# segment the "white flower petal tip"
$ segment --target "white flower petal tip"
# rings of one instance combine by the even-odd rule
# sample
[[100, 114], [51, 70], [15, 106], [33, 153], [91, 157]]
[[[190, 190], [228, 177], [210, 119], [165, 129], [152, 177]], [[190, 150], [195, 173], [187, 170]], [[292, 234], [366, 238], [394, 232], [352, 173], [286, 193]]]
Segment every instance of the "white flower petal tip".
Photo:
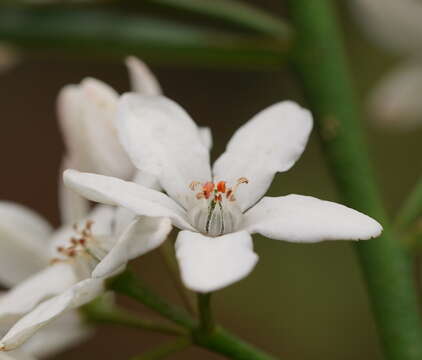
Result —
[[292, 194], [287, 196], [279, 197], [265, 197], [246, 213], [244, 225], [246, 230], [252, 233], [259, 233], [269, 238], [294, 242], [312, 243], [327, 240], [366, 240], [377, 237], [382, 233], [382, 226], [376, 221], [370, 217], [346, 206], [332, 202], [322, 200], [312, 197]]
[[79, 307], [91, 301], [104, 291], [104, 284], [102, 280], [96, 279], [86, 279], [76, 284], [63, 293], [41, 303], [33, 310], [19, 320], [14, 325], [0, 341], [5, 350], [12, 350], [18, 347], [32, 337], [35, 333], [68, 310]]
[[66, 170], [63, 175], [65, 184], [76, 191], [83, 196], [93, 201], [115, 206], [121, 206], [126, 208], [138, 215], [157, 217], [167, 217], [171, 219], [173, 224], [182, 229], [193, 229], [187, 220], [186, 212], [173, 200], [161, 192], [147, 188], [141, 185], [110, 177], [94, 174], [80, 172], [73, 170]]
[[249, 185], [238, 189], [237, 197], [240, 208], [245, 210], [258, 201], [267, 191], [276, 173], [289, 170], [295, 163], [304, 151], [313, 126], [313, 119], [310, 112], [291, 101], [284, 101], [272, 105], [258, 113], [249, 121], [237, 130], [229, 142], [224, 153], [218, 158], [213, 167], [214, 179], [227, 181], [234, 185], [237, 179], [243, 177], [249, 180]]
[[97, 266], [94, 270], [92, 276], [96, 278], [102, 278], [114, 275], [127, 264], [127, 262], [148, 252], [160, 246], [166, 239], [172, 228], [171, 221], [166, 218], [156, 218], [140, 217], [133, 221], [119, 239], [117, 243], [108, 254]]
[[127, 67], [128, 67], [130, 78], [132, 90], [138, 93], [146, 95], [161, 95], [162, 91], [158, 81], [149, 68], [145, 63], [136, 57], [132, 56], [128, 56], [125, 61]]
[[188, 231], [181, 231], [178, 236], [176, 244], [176, 252], [181, 271], [182, 280], [187, 288], [202, 293], [207, 293], [221, 289], [238, 281], [248, 276], [255, 266], [258, 260], [258, 256], [253, 250], [253, 245], [251, 236], [246, 232], [242, 232], [232, 233], [218, 237], [207, 237], [201, 234]]
[[33, 275], [0, 297], [0, 319], [19, 316], [26, 313], [31, 310], [42, 301], [58, 294], [64, 291], [74, 284], [77, 280], [72, 267], [68, 264], [64, 263], [57, 263], [44, 269]]

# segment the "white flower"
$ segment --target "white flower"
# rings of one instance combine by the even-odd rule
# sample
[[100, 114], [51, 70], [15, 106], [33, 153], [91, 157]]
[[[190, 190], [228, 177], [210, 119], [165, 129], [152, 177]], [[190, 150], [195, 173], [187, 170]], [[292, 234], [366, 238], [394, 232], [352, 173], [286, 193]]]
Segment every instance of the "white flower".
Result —
[[422, 125], [422, 107], [419, 94], [422, 88], [422, 44], [421, 40], [422, 34], [422, 2], [411, 0], [396, 1], [392, 0], [351, 0], [351, 4], [357, 21], [377, 44], [390, 51], [405, 57], [405, 61], [400, 61], [398, 65], [388, 72], [370, 92], [368, 99], [368, 113], [378, 126], [398, 130], [407, 130]]
[[[61, 128], [67, 150], [63, 160], [62, 169], [70, 168], [117, 177], [124, 179], [131, 179], [135, 174], [135, 169], [118, 141], [114, 121], [119, 94], [108, 85], [101, 81], [91, 78], [87, 78], [77, 85], [67, 85], [59, 93], [57, 105], [59, 124]], [[137, 58], [129, 57], [126, 61], [129, 72], [133, 90], [146, 95], [157, 95], [162, 92], [157, 81], [146, 65]], [[67, 223], [72, 223], [86, 216], [88, 211], [88, 205], [87, 200], [61, 186], [60, 202], [63, 221]], [[145, 174], [142, 180], [146, 184]]]
[[[6, 286], [15, 286], [39, 271], [48, 266], [48, 257], [46, 250], [52, 230], [49, 224], [42, 218], [31, 210], [19, 205], [7, 202], [0, 202], [0, 283]], [[39, 357], [50, 356], [84, 339], [88, 332], [88, 328], [82, 324], [82, 320], [77, 313], [69, 313], [58, 321], [39, 332], [36, 336], [23, 346], [22, 351], [14, 351], [6, 353], [0, 353], [0, 360], [25, 360], [34, 359], [32, 355]], [[18, 316], [9, 318], [1, 317], [0, 322], [0, 335], [5, 334], [13, 321]], [[5, 294], [0, 293], [0, 304]]]
[[[86, 333], [81, 324], [77, 330], [68, 317], [64, 322], [63, 315], [74, 317], [78, 314], [69, 311], [88, 303], [104, 291], [104, 277], [92, 278], [91, 273], [98, 268], [104, 270], [110, 275], [122, 270], [128, 260], [137, 256], [146, 250], [160, 245], [171, 229], [170, 221], [165, 218], [135, 217], [125, 209], [116, 210], [112, 207], [96, 206], [87, 219], [81, 221], [75, 226], [65, 226], [53, 233], [44, 220], [23, 207], [8, 203], [0, 203], [0, 237], [2, 272], [6, 279], [19, 265], [26, 266], [31, 275], [25, 279], [24, 274], [20, 275], [19, 280], [23, 280], [0, 298], [0, 321], [12, 322], [18, 320], [0, 341], [0, 350], [13, 350], [54, 319], [59, 318], [56, 325], [61, 323], [69, 328], [61, 331], [62, 337], [67, 337], [74, 342], [72, 338], [72, 327], [82, 336]], [[53, 341], [55, 333], [50, 331], [53, 346], [59, 340], [59, 336]], [[39, 265], [31, 260], [40, 254]], [[3, 263], [12, 253], [14, 257]], [[43, 331], [49, 331], [47, 326]]]
[[[63, 159], [62, 170], [68, 168], [126, 179], [132, 179], [136, 182], [148, 187], [157, 188], [158, 184], [155, 178], [150, 174], [136, 170], [120, 144], [118, 140], [115, 125], [115, 121], [118, 99], [118, 93], [108, 85], [98, 80], [91, 78], [87, 78], [78, 85], [67, 85], [60, 92], [57, 103], [59, 123], [63, 134], [67, 152]], [[162, 91], [157, 80], [146, 65], [136, 57], [128, 57], [126, 61], [133, 91], [146, 95], [159, 95]], [[62, 218], [64, 223], [73, 223], [86, 216], [89, 208], [87, 201], [76, 193], [62, 186], [60, 181], [60, 201]], [[208, 148], [212, 146], [211, 134], [208, 128], [200, 128], [199, 131], [202, 139]]]
[[[120, 99], [117, 125], [122, 143], [137, 168], [156, 176], [167, 195], [132, 182], [127, 182], [116, 178], [68, 170], [64, 174], [64, 183], [92, 201], [125, 207], [139, 215], [152, 216], [167, 216], [180, 231], [176, 243], [176, 252], [183, 280], [187, 287], [198, 292], [210, 292], [226, 286], [246, 276], [256, 264], [258, 257], [254, 252], [251, 234], [258, 233], [271, 238], [296, 242], [311, 242], [340, 239], [368, 239], [379, 235], [382, 230], [381, 225], [369, 217], [342, 205], [305, 196], [293, 195], [278, 197], [263, 197], [270, 185], [275, 174], [290, 169], [304, 150], [312, 127], [312, 117], [308, 111], [289, 101], [277, 103], [262, 111], [237, 131], [230, 141], [226, 150], [215, 163], [211, 172], [208, 149], [201, 140], [196, 125], [186, 112], [176, 103], [162, 96], [143, 96], [135, 94], [126, 94]], [[108, 272], [96, 271], [93, 276], [104, 276]]]

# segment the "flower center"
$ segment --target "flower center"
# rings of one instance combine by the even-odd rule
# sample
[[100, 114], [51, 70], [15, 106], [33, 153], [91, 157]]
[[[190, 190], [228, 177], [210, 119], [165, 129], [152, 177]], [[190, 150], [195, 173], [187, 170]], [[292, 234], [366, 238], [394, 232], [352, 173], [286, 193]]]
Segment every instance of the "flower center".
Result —
[[192, 224], [198, 231], [209, 236], [218, 236], [235, 231], [238, 227], [242, 218], [242, 213], [236, 202], [235, 194], [237, 189], [240, 184], [247, 184], [248, 180], [242, 177], [238, 179], [235, 185], [230, 188], [225, 181], [200, 183], [196, 181], [192, 182], [189, 187], [192, 191], [196, 191], [196, 201], [194, 205], [188, 212], [189, 217]]
[[83, 227], [80, 229], [76, 223], [73, 228], [75, 235], [68, 240], [68, 242], [61, 246], [57, 246], [56, 250], [58, 256], [52, 259], [50, 263], [65, 262], [72, 262], [76, 272], [82, 279], [90, 276], [90, 274], [95, 267], [105, 256], [107, 252], [93, 234], [92, 229], [94, 222], [90, 220], [87, 220]]

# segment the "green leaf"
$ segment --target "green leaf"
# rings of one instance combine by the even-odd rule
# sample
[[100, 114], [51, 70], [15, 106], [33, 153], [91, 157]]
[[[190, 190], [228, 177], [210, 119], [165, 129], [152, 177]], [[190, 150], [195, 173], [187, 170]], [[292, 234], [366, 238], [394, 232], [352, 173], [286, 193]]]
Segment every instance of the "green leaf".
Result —
[[184, 11], [188, 11], [194, 14], [202, 15], [206, 17], [225, 21], [231, 24], [238, 25], [250, 30], [256, 31], [263, 34], [270, 35], [286, 39], [290, 38], [291, 34], [290, 27], [282, 20], [258, 8], [242, 2], [234, 0], [148, 0], [144, 0], [145, 2], [159, 5], [165, 7]]
[[176, 64], [194, 64], [204, 66], [226, 66], [252, 68], [273, 67], [282, 63], [287, 49], [281, 41], [258, 36], [246, 36], [168, 21], [152, 17], [129, 15], [124, 13], [95, 10], [82, 10], [55, 8], [27, 8], [7, 7], [0, 10], [0, 40], [28, 49], [64, 50], [86, 54], [124, 56], [130, 54], [139, 56], [148, 61]]

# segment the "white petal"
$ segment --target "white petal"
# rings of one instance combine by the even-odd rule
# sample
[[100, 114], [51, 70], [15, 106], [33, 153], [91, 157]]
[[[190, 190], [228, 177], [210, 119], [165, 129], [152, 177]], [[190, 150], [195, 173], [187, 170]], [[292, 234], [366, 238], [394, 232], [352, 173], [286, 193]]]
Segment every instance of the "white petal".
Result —
[[31, 310], [42, 301], [50, 297], [62, 292], [70, 287], [77, 281], [71, 265], [66, 263], [56, 263], [35, 274], [12, 289], [0, 298], [0, 319], [19, 316]]
[[138, 184], [148, 188], [160, 191], [162, 191], [162, 189], [156, 176], [153, 175], [143, 171], [137, 171], [132, 181]]
[[244, 228], [252, 233], [259, 233], [269, 238], [294, 242], [317, 242], [325, 240], [364, 240], [379, 236], [382, 231], [381, 225], [370, 217], [343, 205], [311, 197], [291, 194], [287, 196], [279, 197], [265, 197], [245, 214]]
[[[62, 177], [60, 177], [59, 182], [59, 201], [60, 213], [61, 219], [63, 224], [73, 224], [83, 218], [88, 214], [89, 208], [89, 201], [81, 196], [79, 194], [65, 186], [63, 182]], [[65, 157], [62, 163], [60, 174], [65, 170], [69, 168], [78, 168], [77, 163], [73, 164], [71, 158]]]
[[58, 317], [55, 321], [50, 323], [39, 331], [24, 344], [20, 349], [41, 358], [50, 357], [54, 356], [61, 352], [66, 350], [79, 344], [92, 334], [92, 329], [85, 324], [80, 314], [76, 310], [67, 312]]
[[162, 91], [158, 81], [146, 64], [139, 59], [133, 56], [131, 56], [126, 59], [126, 64], [128, 68], [130, 77], [132, 91], [145, 95], [161, 95]]
[[245, 210], [254, 204], [267, 192], [275, 173], [289, 170], [304, 151], [312, 126], [312, 117], [310, 112], [289, 101], [285, 101], [273, 105], [260, 112], [247, 123], [237, 130], [228, 144], [226, 150], [215, 163], [213, 169], [215, 181], [225, 180], [232, 186], [241, 177], [247, 178], [249, 183], [239, 187], [235, 196], [241, 209]]
[[214, 291], [220, 289], [240, 280], [248, 275], [254, 267], [259, 257], [254, 253], [252, 239], [250, 235], [245, 231], [227, 234], [219, 237], [208, 237], [201, 234], [188, 231], [181, 231], [177, 237], [176, 246], [176, 254], [180, 266], [182, 279], [186, 287], [192, 290], [204, 293]]
[[371, 116], [377, 123], [381, 127], [401, 130], [411, 130], [422, 125], [422, 102], [419, 95], [422, 93], [422, 65], [418, 63], [405, 63], [396, 68], [382, 78], [379, 84], [371, 91], [369, 99], [369, 111]]
[[117, 271], [121, 267], [126, 265], [128, 261], [136, 258], [160, 246], [166, 239], [172, 228], [170, 220], [166, 218], [137, 217], [120, 237], [116, 244], [102, 261], [97, 266], [93, 272], [93, 277], [104, 277], [109, 276]]
[[211, 150], [211, 149], [213, 145], [213, 141], [211, 129], [208, 127], [199, 127], [199, 134], [203, 143], [207, 148], [207, 149]]
[[125, 179], [129, 179], [134, 174], [134, 168], [118, 140], [115, 122], [118, 95], [110, 86], [96, 79], [88, 78], [81, 83], [82, 93], [84, 100], [84, 119], [87, 136], [89, 155], [94, 166], [89, 171]]
[[88, 199], [105, 204], [124, 207], [132, 211], [138, 215], [157, 217], [169, 217], [172, 221], [174, 225], [183, 229], [190, 229], [192, 228], [186, 219], [186, 213], [177, 203], [163, 193], [147, 188], [137, 184], [110, 177], [100, 175], [85, 173], [81, 173], [74, 170], [67, 170], [64, 174], [64, 180], [66, 185], [72, 188]]
[[90, 157], [89, 144], [87, 137], [85, 126], [84, 106], [85, 102], [81, 87], [77, 85], [67, 85], [60, 90], [57, 101], [57, 107], [59, 124], [65, 143], [68, 160], [71, 164], [72, 168], [76, 168], [80, 170], [87, 171], [91, 170], [94, 166]]
[[422, 49], [422, 45], [420, 39], [422, 35], [422, 23], [420, 20], [422, 16], [422, 7], [418, 1], [407, 0], [403, 1], [389, 0], [355, 0], [350, 2], [356, 15], [356, 20], [368, 33], [376, 42], [387, 49], [402, 53], [418, 54]]
[[29, 313], [18, 321], [0, 341], [0, 350], [10, 350], [14, 349], [26, 341], [43, 327], [67, 311], [83, 305], [91, 301], [104, 291], [104, 284], [102, 280], [98, 279], [87, 279], [76, 284], [62, 294], [45, 301], [39, 305]]
[[171, 197], [187, 208], [188, 200], [192, 195], [188, 187], [192, 181], [206, 182], [211, 179], [208, 150], [200, 138], [198, 128], [191, 118], [178, 104], [162, 96], [143, 96], [130, 93], [122, 96], [119, 102], [117, 125], [121, 142], [137, 168], [157, 176], [161, 185]]
[[52, 230], [51, 226], [40, 216], [33, 211], [23, 206], [13, 203], [4, 201], [0, 201], [0, 281], [3, 285], [12, 286], [22, 281], [34, 273], [45, 267], [48, 263], [48, 253], [45, 249], [48, 245]]

